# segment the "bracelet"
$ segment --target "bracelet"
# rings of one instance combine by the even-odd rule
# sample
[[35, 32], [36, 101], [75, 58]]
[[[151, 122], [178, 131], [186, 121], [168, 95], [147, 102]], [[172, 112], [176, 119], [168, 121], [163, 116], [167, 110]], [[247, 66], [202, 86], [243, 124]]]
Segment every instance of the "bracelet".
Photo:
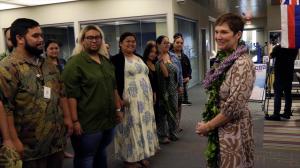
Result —
[[73, 121], [73, 123], [79, 122], [78, 118], [77, 120]]

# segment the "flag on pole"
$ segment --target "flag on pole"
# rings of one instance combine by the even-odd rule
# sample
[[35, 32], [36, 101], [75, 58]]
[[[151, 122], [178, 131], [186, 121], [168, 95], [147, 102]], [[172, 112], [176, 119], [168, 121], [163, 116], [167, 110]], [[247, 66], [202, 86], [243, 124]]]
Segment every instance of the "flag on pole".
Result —
[[282, 0], [281, 3], [281, 38], [281, 46], [285, 48], [300, 48], [300, 0]]

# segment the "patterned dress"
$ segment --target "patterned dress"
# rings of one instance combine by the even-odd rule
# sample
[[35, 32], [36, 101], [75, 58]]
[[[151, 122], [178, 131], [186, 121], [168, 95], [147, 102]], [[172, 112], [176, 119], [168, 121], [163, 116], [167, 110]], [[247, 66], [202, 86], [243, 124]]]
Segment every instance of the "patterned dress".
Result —
[[247, 103], [249, 99], [253, 88], [253, 84], [255, 80], [255, 69], [253, 63], [248, 55], [244, 55], [239, 57], [231, 67], [226, 74], [225, 80], [220, 88], [220, 112], [232, 120], [219, 128], [220, 157], [220, 168], [252, 168], [254, 165], [254, 152], [253, 129], [253, 125], [251, 119], [250, 111], [248, 107]]
[[178, 94], [177, 90], [178, 86], [177, 75], [177, 68], [174, 64], [170, 63], [166, 63], [165, 65], [168, 70], [169, 74], [169, 77], [167, 78], [164, 77], [160, 68], [159, 62], [156, 63], [156, 69], [158, 78], [158, 82], [159, 104], [159, 112], [157, 118], [157, 124], [159, 137], [161, 138], [170, 136], [171, 137], [177, 137], [176, 128], [177, 130], [177, 121], [176, 117], [178, 105]]
[[149, 71], [148, 68], [141, 59], [131, 61], [125, 58], [125, 69], [124, 73], [125, 79], [123, 98], [129, 100], [129, 105], [125, 108], [125, 112], [123, 122], [119, 124], [116, 128], [115, 141], [115, 150], [117, 158], [129, 162], [136, 162], [150, 157], [154, 155], [157, 150], [159, 149], [159, 145], [157, 136], [155, 119], [153, 107], [153, 95], [151, 87], [148, 76]]

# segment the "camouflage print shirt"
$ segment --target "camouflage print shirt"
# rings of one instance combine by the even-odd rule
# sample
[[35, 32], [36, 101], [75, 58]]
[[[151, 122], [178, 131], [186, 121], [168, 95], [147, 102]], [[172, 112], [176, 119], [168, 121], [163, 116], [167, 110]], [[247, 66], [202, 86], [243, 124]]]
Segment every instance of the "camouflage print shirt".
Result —
[[[57, 68], [51, 63], [42, 58], [26, 57], [13, 52], [12, 56], [0, 62], [0, 96], [4, 101], [4, 105], [8, 114], [14, 116], [16, 129], [19, 137], [25, 148], [23, 160], [27, 161], [39, 159], [63, 150], [65, 143], [65, 130], [63, 118], [63, 113], [59, 106], [59, 98], [64, 95], [64, 89], [63, 84], [60, 78], [60, 74]], [[47, 91], [46, 87], [51, 88], [50, 93], [51, 93], [50, 98], [45, 98], [44, 90]]]

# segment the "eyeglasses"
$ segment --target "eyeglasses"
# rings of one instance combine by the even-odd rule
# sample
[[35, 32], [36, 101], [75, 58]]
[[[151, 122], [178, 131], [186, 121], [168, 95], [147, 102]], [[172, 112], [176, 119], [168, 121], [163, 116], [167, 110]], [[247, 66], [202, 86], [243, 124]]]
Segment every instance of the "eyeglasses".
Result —
[[91, 42], [95, 40], [97, 42], [101, 41], [102, 37], [101, 39], [101, 36], [88, 36], [84, 38], [86, 39], [86, 40], [90, 42]]

